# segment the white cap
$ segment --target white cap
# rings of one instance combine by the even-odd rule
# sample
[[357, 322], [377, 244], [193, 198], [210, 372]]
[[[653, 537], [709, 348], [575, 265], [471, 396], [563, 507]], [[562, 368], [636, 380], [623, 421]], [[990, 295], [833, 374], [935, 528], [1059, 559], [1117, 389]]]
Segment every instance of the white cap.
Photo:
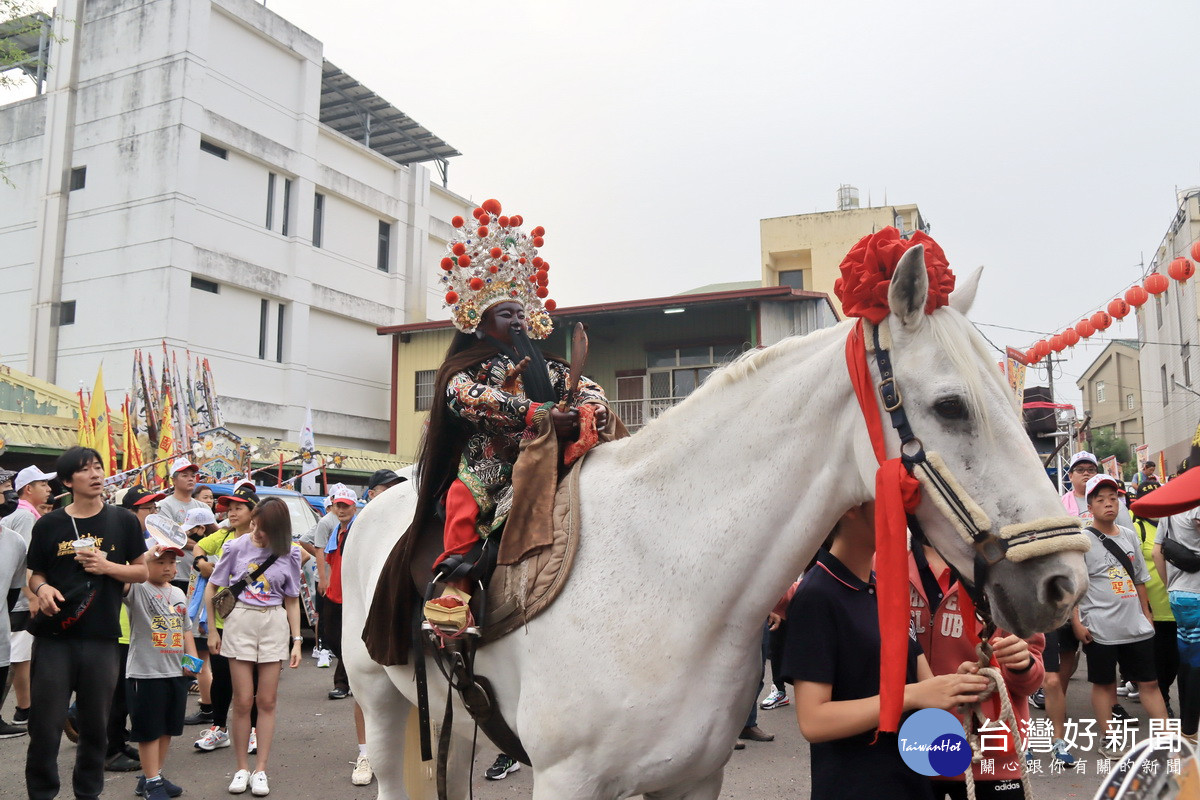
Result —
[[1084, 451], [1079, 451], [1072, 456], [1069, 462], [1068, 473], [1081, 461], [1087, 461], [1093, 464], [1098, 470], [1100, 467], [1100, 462], [1098, 458], [1090, 452]]
[[188, 469], [199, 469], [198, 466], [185, 456], [180, 456], [171, 463], [170, 473], [172, 476], [181, 471]]
[[20, 493], [23, 488], [31, 483], [38, 481], [48, 481], [53, 479], [57, 476], [55, 472], [47, 473], [42, 472], [38, 467], [31, 465], [19, 471], [16, 476], [13, 483], [13, 487], [16, 492]]
[[1120, 493], [1122, 490], [1121, 484], [1114, 478], [1106, 473], [1099, 473], [1089, 479], [1086, 485], [1085, 496], [1090, 497], [1099, 488], [1104, 485], [1110, 485]]
[[192, 508], [187, 511], [181, 527], [186, 531], [190, 530], [195, 527], [212, 524], [216, 525], [216, 519], [211, 509], [206, 508]]
[[330, 493], [329, 500], [331, 505], [338, 502], [348, 503], [353, 506], [357, 506], [358, 497], [354, 491], [345, 486], [340, 486]]

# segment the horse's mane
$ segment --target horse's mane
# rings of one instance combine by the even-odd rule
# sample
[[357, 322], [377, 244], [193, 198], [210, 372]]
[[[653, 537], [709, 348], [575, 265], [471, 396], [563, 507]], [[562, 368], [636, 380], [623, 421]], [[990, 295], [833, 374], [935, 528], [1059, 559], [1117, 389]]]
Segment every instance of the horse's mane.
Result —
[[[949, 361], [952, 369], [963, 381], [965, 398], [972, 416], [980, 421], [983, 433], [990, 436], [991, 430], [985, 397], [985, 383], [978, 365], [992, 363], [995, 359], [980, 335], [963, 315], [951, 309], [940, 309], [925, 318], [941, 351]], [[788, 337], [769, 347], [749, 350], [709, 376], [707, 380], [679, 404], [663, 413], [652, 423], [672, 415], [679, 409], [696, 402], [704, 402], [708, 396], [749, 378], [764, 367], [784, 357], [808, 348], [816, 349], [826, 345], [829, 339], [844, 338], [852, 321], [844, 322], [803, 335]], [[1014, 394], [1008, 389], [1000, 370], [982, 370], [1019, 412]]]

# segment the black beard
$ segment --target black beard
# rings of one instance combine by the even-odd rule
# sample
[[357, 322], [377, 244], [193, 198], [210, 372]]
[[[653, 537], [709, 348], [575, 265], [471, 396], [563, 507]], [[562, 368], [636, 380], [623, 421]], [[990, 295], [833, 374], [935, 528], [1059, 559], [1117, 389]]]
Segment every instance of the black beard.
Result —
[[526, 357], [530, 360], [521, 377], [526, 397], [538, 403], [555, 402], [559, 399], [550, 380], [547, 364], [543, 353], [535, 347], [524, 328], [519, 328], [512, 333], [513, 345], [510, 346], [489, 335], [483, 337], [517, 364]]

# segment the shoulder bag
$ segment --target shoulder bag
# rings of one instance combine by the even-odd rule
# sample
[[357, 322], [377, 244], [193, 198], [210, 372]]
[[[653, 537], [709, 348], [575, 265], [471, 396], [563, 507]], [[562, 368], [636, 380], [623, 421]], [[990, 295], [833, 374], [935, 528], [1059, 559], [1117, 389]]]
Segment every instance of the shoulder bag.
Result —
[[1134, 570], [1132, 561], [1128, 554], [1122, 550], [1113, 538], [1103, 534], [1093, 527], [1089, 526], [1087, 530], [1099, 539], [1104, 547], [1116, 558], [1118, 562], [1126, 571], [1130, 579], [1134, 579]]
[[213, 595], [213, 607], [216, 614], [225, 619], [235, 607], [238, 597], [250, 581], [256, 581], [279, 557], [273, 553], [267, 560], [246, 577], [244, 577], [232, 585], [221, 589]]
[[1170, 521], [1167, 519], [1160, 521], [1160, 525], [1166, 525], [1163, 541], [1160, 546], [1164, 559], [1173, 566], [1185, 572], [1192, 573], [1200, 571], [1200, 556], [1185, 545], [1170, 537], [1171, 529]]

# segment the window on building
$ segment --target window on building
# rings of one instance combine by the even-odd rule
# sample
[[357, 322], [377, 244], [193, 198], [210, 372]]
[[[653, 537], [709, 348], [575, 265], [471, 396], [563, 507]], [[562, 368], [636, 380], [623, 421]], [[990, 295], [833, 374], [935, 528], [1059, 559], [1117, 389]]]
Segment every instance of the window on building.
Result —
[[268, 173], [265, 228], [269, 229], [273, 229], [274, 200], [275, 195], [276, 173]]
[[801, 290], [805, 289], [804, 284], [803, 270], [784, 270], [777, 273], [780, 286], [788, 286], [795, 289]]
[[60, 303], [58, 309], [58, 318], [57, 322], [59, 326], [73, 325], [75, 321], [76, 307], [76, 301], [65, 301]]
[[269, 301], [263, 298], [260, 302], [260, 318], [259, 333], [258, 358], [262, 360], [266, 360], [269, 322]]
[[315, 193], [314, 198], [314, 205], [312, 243], [314, 247], [318, 248], [322, 247], [323, 231], [323, 218], [324, 212], [325, 196], [319, 193]]
[[219, 294], [219, 285], [215, 282], [193, 275], [191, 278], [191, 288], [215, 294]]
[[1132, 393], [1126, 395], [1126, 402], [1127, 410], [1133, 410], [1135, 406], [1135, 397]]
[[222, 159], [228, 159], [228, 150], [204, 139], [200, 139], [200, 149], [204, 152], [208, 153]]
[[1158, 329], [1162, 327], [1163, 319], [1163, 304], [1161, 295], [1154, 295], [1155, 307], [1155, 312]]
[[738, 345], [699, 345], [647, 351], [647, 362], [651, 399], [678, 399], [690, 395], [717, 368], [737, 357], [743, 349]]
[[85, 188], [87, 168], [86, 166], [72, 168], [70, 175], [70, 182], [69, 187], [71, 191]]
[[415, 372], [415, 411], [428, 411], [432, 407], [436, 370], [420, 370]]
[[293, 184], [293, 180], [284, 178], [284, 185], [281, 234], [285, 236], [289, 235], [289, 226], [291, 213], [291, 199]]
[[1181, 358], [1183, 378], [1184, 385], [1190, 387], [1192, 383], [1190, 372], [1190, 344], [1186, 342], [1181, 346]]
[[1161, 390], [1163, 406], [1169, 404], [1169, 396], [1166, 367], [1163, 364], [1160, 368]]
[[277, 309], [277, 335], [275, 359], [277, 363], [283, 363], [284, 349], [285, 309], [285, 304], [279, 303]]
[[378, 241], [377, 266], [379, 270], [385, 272], [389, 271], [390, 265], [390, 250], [391, 224], [382, 220], [379, 222]]
[[1095, 385], [1096, 402], [1101, 403], [1105, 401], [1105, 381], [1097, 381]]

